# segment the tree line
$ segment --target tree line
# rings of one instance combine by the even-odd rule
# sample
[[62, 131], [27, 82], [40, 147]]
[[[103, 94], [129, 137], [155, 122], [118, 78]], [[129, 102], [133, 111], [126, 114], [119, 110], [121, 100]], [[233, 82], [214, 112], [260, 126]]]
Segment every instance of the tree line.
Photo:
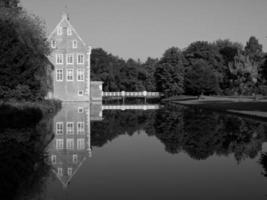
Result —
[[100, 48], [92, 50], [92, 80], [100, 80], [104, 82], [104, 91], [145, 91], [157, 91], [162, 93], [167, 97], [183, 94], [192, 95], [198, 95], [202, 94], [209, 95], [251, 95], [260, 93], [265, 95], [267, 91], [266, 87], [267, 83], [267, 54], [263, 52], [262, 46], [255, 36], [250, 37], [245, 46], [239, 43], [228, 40], [218, 40], [214, 42], [200, 41], [193, 42], [186, 48], [182, 50], [176, 47], [172, 47], [166, 50], [161, 58], [149, 58], [144, 62], [137, 61], [132, 59], [124, 60], [123, 59], [108, 53]]

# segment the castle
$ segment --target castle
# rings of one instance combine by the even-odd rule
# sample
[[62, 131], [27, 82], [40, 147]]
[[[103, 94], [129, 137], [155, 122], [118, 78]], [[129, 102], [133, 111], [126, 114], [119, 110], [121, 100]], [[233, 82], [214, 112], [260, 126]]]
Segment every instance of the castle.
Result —
[[54, 69], [50, 73], [51, 78], [53, 83], [53, 88], [48, 94], [48, 98], [53, 99], [58, 99], [64, 101], [87, 101], [102, 100], [102, 82], [95, 81], [91, 81], [90, 76], [90, 68], [91, 47], [86, 45], [85, 43], [71, 24], [69, 18], [68, 14], [63, 14], [61, 20], [56, 27], [52, 32], [48, 38], [52, 49], [52, 53], [49, 57], [50, 62], [54, 65]]

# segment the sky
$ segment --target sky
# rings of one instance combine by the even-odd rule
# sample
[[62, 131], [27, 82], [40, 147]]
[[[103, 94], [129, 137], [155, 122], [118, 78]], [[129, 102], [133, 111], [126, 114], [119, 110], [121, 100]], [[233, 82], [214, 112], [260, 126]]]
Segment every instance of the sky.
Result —
[[60, 20], [62, 13], [67, 10], [72, 24], [86, 43], [94, 48], [100, 47], [112, 54], [126, 59], [131, 58], [144, 60], [148, 57], [156, 58], [160, 58], [166, 49], [173, 46], [178, 47], [181, 49], [185, 48], [191, 43], [195, 41], [207, 41], [212, 42], [218, 39], [229, 39], [233, 41], [240, 42], [244, 45], [251, 35], [255, 36], [263, 46], [264, 51], [267, 51], [267, 0], [21, 0], [21, 5], [28, 11], [41, 17], [45, 22], [47, 26], [47, 35], [53, 30]]

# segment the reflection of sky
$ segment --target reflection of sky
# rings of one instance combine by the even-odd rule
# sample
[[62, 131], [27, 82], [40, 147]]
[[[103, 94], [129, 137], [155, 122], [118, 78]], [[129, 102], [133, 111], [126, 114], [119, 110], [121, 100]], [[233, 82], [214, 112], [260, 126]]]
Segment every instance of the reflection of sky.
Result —
[[[133, 137], [127, 136], [122, 136], [101, 148], [94, 149], [94, 155], [91, 159], [84, 163], [68, 188], [68, 199], [162, 199], [263, 199], [266, 188], [266, 181], [261, 174], [261, 168], [257, 163], [257, 158], [245, 161], [238, 165], [233, 157], [221, 157], [213, 156], [204, 161], [197, 161], [190, 158], [184, 153], [180, 153], [175, 155], [171, 155], [164, 151], [160, 142], [155, 137], [149, 137], [145, 134], [138, 135], [136, 133]], [[64, 199], [64, 193], [54, 181], [51, 186], [51, 195], [59, 199]]]
[[262, 145], [262, 152], [267, 152], [267, 142], [264, 142]]
[[[263, 168], [258, 164], [259, 155], [252, 159], [246, 159], [239, 163], [232, 154], [225, 156], [211, 155], [205, 160], [197, 160], [193, 159], [186, 153], [183, 150], [177, 154], [171, 154], [164, 150], [165, 146], [159, 139], [154, 136], [148, 136], [145, 130], [140, 130], [135, 132], [132, 136], [126, 135], [121, 135], [110, 141], [101, 147], [93, 147], [93, 156], [85, 161], [73, 178], [67, 189], [63, 189], [59, 181], [55, 180], [51, 180], [48, 185], [48, 197], [56, 199], [117, 199], [219, 199], [265, 199], [266, 183], [266, 179], [261, 173]], [[91, 118], [97, 118], [92, 116], [92, 113], [97, 113], [90, 108]], [[267, 147], [264, 142], [263, 151]], [[102, 119], [106, 117], [104, 112]], [[104, 121], [100, 121], [96, 123], [101, 123]]]

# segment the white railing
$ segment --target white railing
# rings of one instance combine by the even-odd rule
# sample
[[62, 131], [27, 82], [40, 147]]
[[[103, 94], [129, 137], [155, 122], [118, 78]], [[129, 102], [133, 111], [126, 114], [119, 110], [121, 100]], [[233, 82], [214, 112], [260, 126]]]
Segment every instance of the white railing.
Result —
[[149, 92], [145, 91], [141, 92], [128, 92], [122, 91], [120, 92], [102, 92], [102, 96], [105, 97], [160, 97], [160, 93], [158, 92]]
[[158, 105], [103, 105], [102, 108], [102, 110], [155, 110], [160, 108], [160, 106]]

